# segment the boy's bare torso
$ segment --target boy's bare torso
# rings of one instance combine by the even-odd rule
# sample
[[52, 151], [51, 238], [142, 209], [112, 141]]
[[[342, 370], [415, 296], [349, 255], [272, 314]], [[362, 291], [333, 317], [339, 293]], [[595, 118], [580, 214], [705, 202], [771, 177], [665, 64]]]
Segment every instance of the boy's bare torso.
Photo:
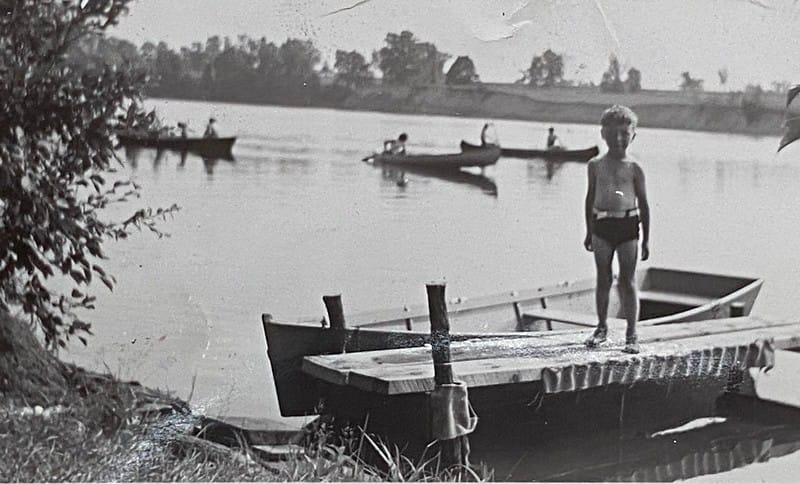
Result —
[[592, 162], [594, 165], [595, 182], [594, 209], [609, 211], [618, 211], [631, 209], [637, 207], [635, 188], [636, 164], [631, 160], [618, 160], [605, 157]]

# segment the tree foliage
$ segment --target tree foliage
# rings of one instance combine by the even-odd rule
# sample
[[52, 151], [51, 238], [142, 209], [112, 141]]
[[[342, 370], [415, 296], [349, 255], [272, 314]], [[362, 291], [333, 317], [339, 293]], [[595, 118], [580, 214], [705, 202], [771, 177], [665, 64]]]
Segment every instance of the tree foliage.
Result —
[[624, 85], [626, 92], [638, 92], [642, 90], [641, 83], [641, 72], [637, 69], [632, 67], [628, 71], [626, 80], [624, 81]]
[[334, 66], [335, 74], [335, 82], [341, 85], [351, 88], [358, 88], [370, 82], [374, 77], [370, 69], [370, 65], [366, 60], [363, 55], [354, 50], [349, 52], [341, 50], [337, 50], [335, 56], [335, 62]]
[[455, 85], [464, 84], [471, 84], [479, 82], [480, 80], [473, 62], [468, 56], [459, 56], [450, 67], [445, 77], [446, 84], [451, 84]]
[[450, 56], [437, 50], [434, 44], [420, 41], [409, 31], [403, 31], [399, 34], [388, 33], [385, 39], [386, 45], [379, 50], [373, 53], [374, 62], [383, 73], [383, 82], [388, 84], [409, 85], [436, 84], [442, 82], [443, 72], [443, 64]]
[[138, 196], [138, 186], [120, 178], [112, 182], [115, 159], [112, 132], [121, 125], [145, 127], [152, 116], [145, 116], [135, 104], [146, 78], [120, 58], [120, 64], [110, 66], [98, 61], [79, 68], [71, 64], [66, 54], [71, 47], [114, 24], [130, 0], [107, 0], [57, 1], [18, 0], [0, 2], [0, 23], [4, 34], [0, 38], [0, 228], [0, 312], [21, 309], [42, 331], [50, 347], [64, 346], [70, 336], [90, 333], [90, 326], [74, 313], [79, 308], [92, 308], [94, 299], [86, 289], [95, 280], [112, 289], [116, 280], [99, 265], [105, 257], [102, 247], [107, 238], [124, 238], [134, 226], [146, 225], [154, 230], [154, 218], [167, 212], [143, 209], [118, 224], [104, 220], [100, 215], [105, 206]]
[[625, 84], [622, 79], [622, 72], [620, 63], [616, 56], [611, 55], [609, 62], [609, 68], [603, 73], [600, 85], [601, 91], [608, 92], [615, 92], [620, 93], [625, 91]]
[[524, 82], [534, 87], [552, 87], [564, 84], [564, 63], [563, 56], [554, 52], [550, 48], [543, 52], [541, 56], [533, 56], [530, 67], [523, 74]]

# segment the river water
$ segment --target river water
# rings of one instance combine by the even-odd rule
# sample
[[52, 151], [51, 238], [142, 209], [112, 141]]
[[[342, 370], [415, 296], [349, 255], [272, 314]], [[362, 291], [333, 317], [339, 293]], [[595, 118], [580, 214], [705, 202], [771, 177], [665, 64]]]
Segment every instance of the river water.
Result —
[[[159, 239], [146, 232], [106, 246], [110, 259], [106, 265], [119, 281], [113, 293], [98, 287], [98, 309], [89, 316], [95, 323], [88, 349], [74, 348], [66, 355], [79, 363], [175, 392], [206, 414], [279, 417], [260, 319], [262, 312], [289, 317], [325, 314], [321, 295], [342, 293], [346, 313], [425, 301], [425, 282], [445, 279], [448, 297], [486, 294], [593, 276], [592, 257], [582, 248], [585, 165], [573, 163], [552, 166], [538, 160], [502, 159], [482, 176], [460, 182], [411, 174], [404, 186], [360, 159], [402, 131], [409, 134], [408, 152], [457, 152], [460, 139], [476, 142], [484, 120], [462, 118], [154, 100], [149, 102], [166, 121], [187, 121], [199, 133], [210, 114], [217, 118], [220, 134], [239, 136], [234, 148], [235, 161], [205, 161], [197, 157], [147, 151], [129, 153], [123, 171], [143, 186], [142, 199], [116, 209], [110, 216], [128, 215], [141, 206], [179, 205], [181, 210], [159, 226], [171, 236]], [[645, 170], [652, 214], [650, 265], [758, 276], [766, 281], [752, 314], [769, 318], [797, 318], [795, 301], [800, 278], [799, 225], [800, 146], [792, 146], [776, 157], [777, 139], [641, 128], [630, 150]], [[537, 148], [545, 143], [548, 124], [493, 119], [502, 145]], [[601, 143], [598, 126], [557, 124], [556, 131], [563, 143], [575, 149]]]

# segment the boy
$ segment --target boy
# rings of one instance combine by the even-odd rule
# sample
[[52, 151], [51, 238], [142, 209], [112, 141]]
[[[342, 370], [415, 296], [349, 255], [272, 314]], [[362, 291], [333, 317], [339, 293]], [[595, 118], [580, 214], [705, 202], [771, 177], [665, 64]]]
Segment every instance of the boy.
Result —
[[639, 304], [634, 281], [637, 258], [640, 222], [642, 227], [641, 257], [643, 261], [649, 259], [649, 207], [646, 194], [644, 173], [639, 165], [626, 154], [627, 148], [635, 137], [635, 130], [638, 119], [635, 113], [626, 106], [614, 105], [601, 115], [601, 134], [608, 147], [608, 151], [603, 157], [590, 161], [588, 165], [588, 186], [585, 204], [586, 236], [583, 244], [587, 250], [593, 252], [597, 273], [596, 304], [598, 325], [593, 334], [584, 343], [590, 348], [606, 341], [608, 332], [607, 321], [609, 294], [612, 282], [612, 261], [616, 252], [619, 266], [618, 286], [623, 310], [627, 325], [624, 353], [639, 353], [636, 331]]

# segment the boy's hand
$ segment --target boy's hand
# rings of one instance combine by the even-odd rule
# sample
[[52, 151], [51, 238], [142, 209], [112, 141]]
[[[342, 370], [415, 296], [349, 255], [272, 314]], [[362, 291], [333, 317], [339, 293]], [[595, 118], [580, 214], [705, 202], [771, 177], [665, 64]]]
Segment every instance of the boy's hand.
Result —
[[585, 238], [584, 241], [584, 246], [587, 251], [593, 251], [592, 241], [592, 237], [590, 233], [588, 233]]
[[643, 241], [641, 245], [641, 261], [645, 261], [649, 259], [649, 247], [648, 242], [644, 241]]

